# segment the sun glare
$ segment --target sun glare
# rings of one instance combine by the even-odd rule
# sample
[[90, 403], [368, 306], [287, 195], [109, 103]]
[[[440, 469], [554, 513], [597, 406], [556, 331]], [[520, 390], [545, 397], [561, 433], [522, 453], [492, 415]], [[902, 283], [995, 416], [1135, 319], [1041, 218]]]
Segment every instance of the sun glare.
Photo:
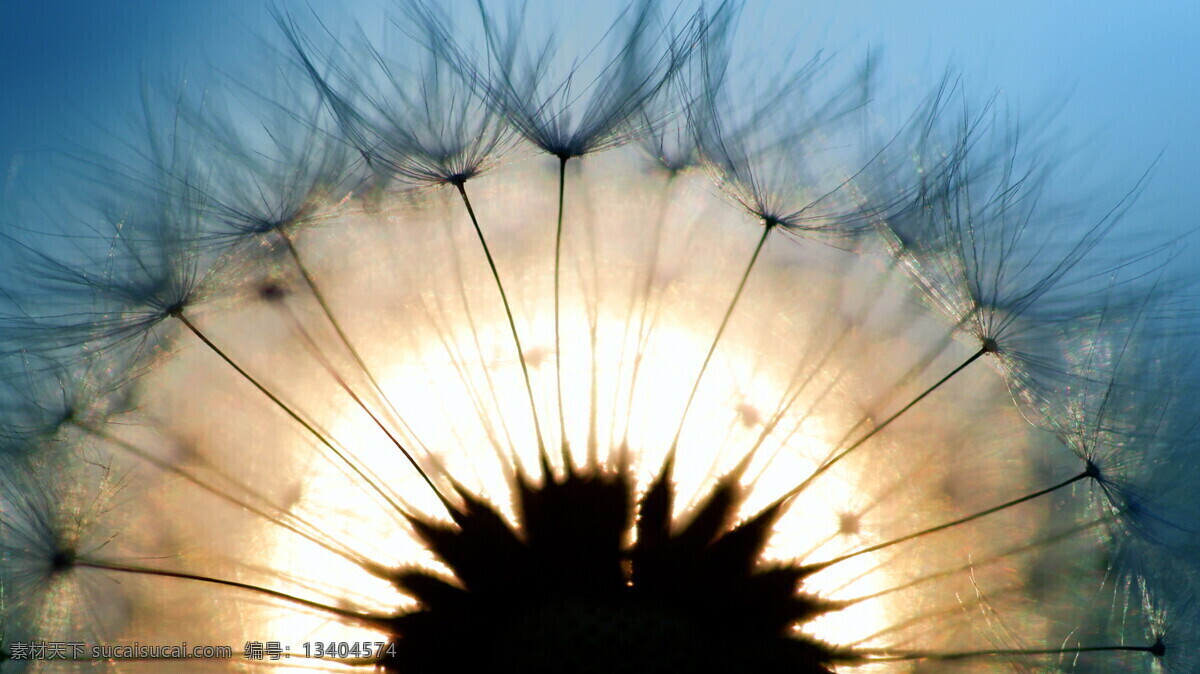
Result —
[[[493, 279], [481, 274], [468, 223], [451, 206], [392, 203], [371, 214], [348, 211], [300, 245], [352, 250], [380, 249], [397, 236], [405, 243], [380, 263], [390, 274], [386, 284], [372, 283], [373, 261], [317, 270], [380, 390], [373, 387], [301, 292], [281, 305], [264, 303], [243, 319], [205, 325], [234, 350], [264, 352], [243, 340], [268, 338], [275, 354], [293, 354], [260, 370], [264, 376], [304, 379], [288, 385], [289, 401], [329, 437], [338, 454], [300, 435], [266, 450], [285, 471], [274, 479], [295, 484], [289, 503], [327, 541], [355, 541], [350, 547], [387, 566], [421, 565], [447, 571], [425, 551], [395, 507], [441, 517], [438, 497], [396, 447], [403, 446], [446, 495], [462, 487], [489, 499], [515, 523], [510, 480], [518, 471], [538, 474], [538, 432], [558, 473], [564, 436], [575, 469], [594, 457], [607, 464], [626, 452], [644, 491], [656, 474], [678, 433], [676, 517], [685, 521], [696, 500], [743, 461], [747, 496], [739, 512], [747, 518], [794, 488], [831, 457], [861, 403], [841, 390], [860, 367], [858, 345], [874, 329], [855, 314], [864, 310], [844, 301], [850, 287], [871, 283], [881, 293], [894, 293], [883, 264], [857, 262], [853, 272], [814, 259], [802, 265], [803, 250], [789, 245], [771, 249], [701, 377], [720, 312], [735, 287], [721, 268], [736, 268], [754, 233], [735, 212], [720, 216], [701, 185], [676, 183], [658, 209], [674, 226], [645, 221], [625, 200], [613, 203], [585, 191], [566, 219], [573, 229], [605, 234], [571, 244], [572, 270], [561, 325], [564, 414], [557, 414], [551, 269], [537, 254], [543, 241], [514, 242], [498, 255], [520, 307], [517, 319], [537, 405], [536, 424], [507, 322], [497, 308]], [[856, 513], [871, 521], [864, 497], [882, 477], [849, 460], [806, 488], [770, 538], [769, 559], [784, 562], [817, 560], [854, 549], [862, 531], [839, 531], [840, 515]], [[317, 594], [333, 593], [348, 606], [411, 606], [385, 582], [329, 550], [262, 520], [272, 567]], [[813, 577], [804, 590], [831, 599], [865, 596], [893, 585], [898, 579], [869, 555]], [[847, 643], [888, 625], [887, 603], [877, 600], [831, 614], [807, 629], [832, 643]], [[272, 618], [272, 633], [321, 633], [332, 621], [318, 615]], [[512, 221], [544, 222], [552, 212], [538, 203], [494, 209]], [[519, 177], [480, 181], [495, 192], [548, 179], [534, 167]], [[221, 412], [222, 425], [262, 424], [257, 404]], [[595, 184], [608, 185], [636, 175], [637, 163], [627, 157], [613, 167], [588, 168], [616, 172]], [[830, 326], [829, 313], [840, 309], [849, 315], [839, 337]], [[175, 374], [179, 384], [191, 388], [198, 372]], [[329, 252], [322, 259], [340, 265], [351, 259]], [[254, 324], [253, 338], [233, 326]], [[226, 386], [244, 388], [233, 376]]]

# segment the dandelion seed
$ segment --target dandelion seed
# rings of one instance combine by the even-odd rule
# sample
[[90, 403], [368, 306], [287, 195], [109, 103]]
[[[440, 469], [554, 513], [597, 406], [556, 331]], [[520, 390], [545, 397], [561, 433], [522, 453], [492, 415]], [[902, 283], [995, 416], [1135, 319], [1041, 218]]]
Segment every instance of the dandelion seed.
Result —
[[[5, 278], [0, 379], [0, 663], [190, 671], [254, 667], [401, 672], [834, 671], [994, 670], [1185, 671], [1195, 663], [1193, 461], [1193, 361], [1176, 339], [1192, 327], [1168, 238], [1132, 247], [1115, 238], [1130, 197], [1075, 218], [1050, 200], [1047, 175], [995, 109], [952, 115], [965, 96], [949, 79], [882, 144], [860, 137], [871, 78], [858, 72], [840, 81], [821, 58], [807, 62], [774, 91], [744, 106], [729, 53], [735, 6], [684, 16], [649, 0], [632, 5], [577, 56], [554, 39], [529, 38], [529, 18], [479, 8], [480, 42], [433, 4], [406, 4], [393, 22], [405, 46], [394, 53], [359, 34], [347, 43], [278, 11], [287, 60], [274, 99], [253, 88], [183, 103], [174, 124], [153, 129], [144, 167], [102, 173], [102, 200], [70, 202], [66, 218], [17, 215], [5, 233], [27, 276]], [[30, 658], [30, 644], [67, 640], [102, 646], [136, 643], [234, 644], [234, 659], [131, 662], [87, 651], [55, 663]]]

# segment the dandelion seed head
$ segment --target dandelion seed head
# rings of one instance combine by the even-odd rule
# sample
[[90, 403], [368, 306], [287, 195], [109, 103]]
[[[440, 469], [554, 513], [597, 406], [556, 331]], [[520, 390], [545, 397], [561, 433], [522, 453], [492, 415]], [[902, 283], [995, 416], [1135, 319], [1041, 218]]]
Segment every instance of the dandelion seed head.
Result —
[[13, 230], [36, 281], [4, 287], [2, 436], [25, 450], [5, 454], [0, 493], [4, 640], [78, 635], [92, 643], [191, 641], [250, 645], [256, 640], [385, 644], [287, 665], [391, 671], [605, 671], [718, 668], [724, 671], [912, 671], [924, 668], [1154, 671], [1190, 661], [1190, 609], [1166, 596], [1192, 593], [1190, 483], [1191, 417], [1190, 361], [1168, 337], [1185, 329], [1171, 314], [1184, 300], [1165, 279], [1171, 243], [1107, 251], [1137, 185], [1099, 214], [1056, 207], [1046, 174], [1001, 115], [957, 111], [962, 92], [944, 81], [900, 128], [868, 133], [872, 62], [840, 81], [818, 57], [746, 105], [727, 56], [734, 4], [692, 14], [647, 1], [631, 6], [573, 57], [570, 41], [536, 35], [537, 17], [479, 8], [480, 39], [432, 5], [412, 2], [395, 13], [402, 50], [338, 36], [277, 10], [286, 50], [277, 90], [181, 102], [180, 125], [153, 130], [144, 165], [97, 181], [105, 198], [72, 212], [79, 227]]
[[[504, 474], [539, 466], [536, 437], [523, 398], [517, 361], [464, 213], [454, 210], [453, 193], [434, 193], [415, 206], [400, 201], [378, 213], [346, 213], [297, 239], [297, 248], [325, 253], [308, 269], [334, 307], [365, 301], [372, 311], [347, 313], [343, 326], [397, 408], [406, 410], [406, 443], [425, 448], [441, 471], [518, 526], [522, 511]], [[912, 334], [942, 334], [940, 344], [957, 348], [939, 319], [912, 319], [923, 310], [902, 291], [903, 277], [880, 260], [857, 262], [852, 254], [772, 246], [701, 391], [672, 476], [678, 495], [675, 516], [683, 522], [715, 479], [748, 458], [745, 448], [759, 446], [744, 472], [748, 491], [736, 518], [750, 517], [816, 468], [863, 412], [879, 419], [903, 396], [906, 363], [921, 355], [908, 335], [889, 335], [900, 320]], [[623, 173], [637, 158], [599, 155], [574, 185], [583, 202], [566, 217], [607, 234], [603, 242], [572, 242], [572, 294], [579, 298], [564, 325], [567, 344], [597, 344], [564, 353], [568, 437], [578, 471], [591, 451], [608, 463], [625, 451], [635, 459], [635, 491], [645, 490], [658, 472], [694, 373], [754, 234], [737, 212], [699, 186], [679, 183], [661, 208], [672, 229], [647, 228], [638, 191], [659, 199], [662, 186], [639, 187], [637, 174]], [[355, 476], [208, 351], [180, 339], [172, 357], [137, 381], [142, 404], [121, 422], [142, 446], [168, 448], [175, 438], [192, 438], [195, 446], [182, 454], [155, 450], [167, 465], [254, 491], [333, 538], [350, 537], [346, 547], [386, 565], [454, 576], [455, 566], [431, 556], [403, 518], [376, 515], [362, 532], [349, 523], [388, 508]], [[937, 412], [901, 425], [875, 455], [849, 460], [783, 511], [766, 546], [767, 560], [832, 557], [860, 545], [869, 534], [880, 538], [999, 495], [970, 477], [981, 472], [1009, 471], [1016, 482], [1026, 469], [1017, 457], [987, 461], [1002, 441], [1023, 442], [1018, 432], [952, 460], [960, 439], [974, 436], [1004, 405], [984, 402], [1002, 390], [1001, 381], [982, 372], [977, 393], [959, 389], [959, 405], [981, 407], [954, 424], [936, 423]], [[254, 376], [338, 440], [358, 465], [369, 467], [407, 507], [437, 518], [441, 507], [360, 409], [344, 398], [305, 342], [322, 339], [322, 358], [349, 359], [330, 344], [332, 331], [313, 319], [320, 308], [299, 290], [270, 302], [243, 304], [197, 320], [211, 340], [229, 345], [232, 358], [257, 362]], [[477, 180], [478, 216], [512, 233], [493, 250], [509, 282], [529, 349], [554, 349], [546, 299], [552, 285], [543, 260], [550, 232], [522, 226], [548, 212], [555, 177], [534, 166]], [[376, 578], [331, 552], [267, 522], [250, 523], [236, 539], [277, 540], [265, 546], [234, 546], [208, 568], [262, 566], [268, 549], [267, 565], [319, 595], [365, 607], [414, 606]], [[870, 594], [926, 567], [868, 558], [825, 573], [821, 588], [841, 588], [831, 599]], [[649, 287], [655, 330], [639, 337], [627, 312], [643, 310], [630, 292], [647, 292], [646, 238], [661, 237], [677, 268], [672, 284]], [[888, 625], [889, 611], [883, 600], [824, 619], [830, 635], [855, 625], [862, 636]], [[191, 512], [198, 497], [194, 485], [175, 480], [162, 501]], [[980, 528], [941, 546], [985, 545], [1008, 525]], [[323, 631], [325, 618], [268, 621], [281, 630]], [[548, 389], [554, 361], [529, 359], [535, 386]], [[918, 450], [925, 466], [899, 466], [886, 457]], [[886, 312], [858, 290], [871, 287], [896, 303]], [[907, 504], [885, 517], [871, 495]], [[229, 540], [231, 523], [218, 519], [192, 530], [218, 529]], [[930, 486], [930, 500], [914, 499], [914, 481]], [[302, 337], [290, 324], [301, 316], [313, 334]], [[865, 356], [877, 348], [896, 356], [881, 363]], [[352, 253], [364, 250], [391, 251], [370, 261]], [[630, 353], [643, 361], [635, 386]], [[854, 513], [856, 531], [845, 530], [846, 512]], [[809, 307], [779, 313], [776, 306]], [[710, 206], [691, 211], [697, 199]]]

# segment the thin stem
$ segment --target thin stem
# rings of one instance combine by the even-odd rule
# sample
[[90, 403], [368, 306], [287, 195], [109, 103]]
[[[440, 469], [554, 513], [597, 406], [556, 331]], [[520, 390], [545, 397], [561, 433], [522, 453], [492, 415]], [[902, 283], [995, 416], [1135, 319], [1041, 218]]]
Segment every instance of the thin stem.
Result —
[[[437, 342], [445, 353], [449, 365], [457, 375], [494, 450], [503, 472], [507, 475], [511, 474], [510, 466], [520, 466], [519, 456], [512, 449], [514, 445], [503, 414], [488, 412], [477, 383], [468, 370], [468, 358], [463, 355], [463, 346], [452, 336], [453, 328], [436, 317], [447, 313], [436, 294], [429, 298], [421, 297], [417, 298], [430, 325], [438, 338]], [[499, 416], [508, 442], [502, 446], [491, 421], [493, 416]], [[497, 411], [502, 409], [490, 376], [484, 375]], [[482, 354], [482, 350], [477, 346], [476, 351], [485, 374], [490, 370], [490, 366]], [[451, 412], [443, 401], [440, 406], [443, 419], [459, 413]], [[464, 440], [454, 427], [451, 432], [461, 446]], [[435, 455], [429, 454], [428, 459], [441, 467]], [[473, 340], [478, 345], [478, 335], [473, 335]], [[436, 303], [432, 307], [430, 300]]]
[[[788, 389], [792, 393], [782, 400], [763, 427], [755, 442], [746, 453], [747, 460], [753, 460], [761, 448], [782, 421], [788, 412], [818, 374], [825, 372], [825, 365], [841, 345], [851, 328], [849, 324], [842, 329], [840, 335], [830, 342], [829, 347], [813, 367], [801, 378], [804, 371], [803, 365], [797, 365]], [[767, 471], [779, 453], [786, 446], [788, 441], [807, 421], [823, 397], [822, 393], [795, 422], [791, 431], [784, 437], [770, 457], [762, 465], [753, 481], [760, 479]], [[836, 381], [836, 376], [831, 378], [831, 383], [826, 392], [832, 389], [832, 381]]]
[[[481, 334], [466, 287], [463, 272], [462, 247], [455, 244], [452, 233], [448, 230], [442, 230], [449, 242], [450, 258], [454, 271], [455, 284], [475, 351], [475, 357], [485, 381], [484, 389], [495, 413], [485, 411], [484, 395], [480, 393], [477, 383], [464, 370], [468, 360], [462, 353], [462, 346], [455, 342], [453, 358], [455, 371], [463, 371], [460, 375], [473, 403], [477, 410], [477, 415], [487, 435], [505, 478], [510, 481], [516, 477], [514, 468], [520, 463], [514, 449], [516, 445], [511, 431], [509, 415], [504, 413], [500, 394], [495, 383], [493, 368], [486, 355], [481, 340]], [[434, 301], [440, 313], [447, 313], [437, 296], [430, 297]], [[441, 336], [440, 322], [430, 315], [429, 320]], [[492, 417], [496, 417], [503, 436], [502, 442]], [[424, 305], [427, 301], [422, 297], [421, 301]]]
[[545, 453], [545, 445], [528, 368], [508, 297], [500, 277], [493, 257], [480, 226], [476, 215], [462, 182], [456, 182], [455, 185], [462, 199], [486, 258], [490, 270], [501, 298], [516, 350], [526, 389], [538, 444], [539, 454]]
[[561, 355], [560, 312], [560, 286], [564, 196], [565, 188], [565, 169], [569, 157], [565, 155], [560, 155], [557, 225], [556, 229], [554, 271], [554, 321], [555, 343], [556, 383], [562, 458], [566, 469], [570, 469], [569, 445], [566, 431], [565, 414], [563, 401]]
[[1076, 654], [1095, 652], [1146, 652], [1160, 657], [1166, 650], [1160, 640], [1149, 646], [1116, 645], [1077, 647], [1030, 649], [999, 649], [953, 652], [899, 651], [882, 650], [874, 651], [857, 651], [855, 661], [866, 663], [923, 660], [950, 661], [982, 657], [1055, 655]]
[[819, 571], [847, 560], [954, 527], [994, 514], [1066, 487], [1083, 479], [1095, 477], [1095, 471], [1090, 468], [1062, 482], [959, 519], [948, 522], [868, 547], [822, 562], [804, 567], [812, 572]]
[[[883, 387], [888, 391], [897, 390], [905, 390], [908, 385], [927, 372], [932, 365], [953, 343], [955, 334], [954, 330], [945, 333], [928, 349], [924, 352], [920, 358], [889, 387]], [[822, 463], [834, 457], [862, 427], [868, 427], [873, 421], [869, 414], [863, 416], [846, 430], [840, 439], [833, 445], [827, 458], [823, 459]], [[867, 407], [872, 410], [878, 402], [870, 402]], [[887, 399], [891, 394], [885, 394], [879, 399]], [[876, 433], [879, 429], [875, 428], [870, 430]], [[954, 329], [960, 328], [961, 324]]]
[[[191, 473], [160, 459], [131, 443], [115, 436], [101, 429], [77, 420], [70, 420], [70, 424], [81, 431], [108, 442], [159, 469], [176, 475], [210, 494], [245, 510], [275, 525], [285, 529], [324, 549], [341, 557], [373, 573], [380, 574], [382, 569], [371, 562], [311, 533], [305, 529], [320, 531], [317, 527], [304, 519], [286, 511], [281, 516], [272, 514], [201, 479]], [[235, 485], [263, 501], [269, 502], [250, 487], [226, 477]], [[290, 523], [283, 518], [296, 521], [305, 528]], [[271, 509], [278, 510], [277, 506], [271, 505]]]
[[281, 591], [270, 589], [247, 583], [182, 572], [176, 572], [153, 568], [93, 561], [76, 561], [74, 565], [79, 567], [133, 574], [154, 576], [196, 581], [241, 589], [283, 600], [289, 603], [371, 625], [375, 625], [385, 618], [356, 612], [331, 606], [314, 601], [301, 598]]
[[[434, 490], [441, 497], [440, 493], [432, 484], [426, 472], [420, 465], [412, 454], [361, 398], [321, 352], [315, 341], [290, 308], [286, 308], [285, 313], [294, 330], [299, 334], [307, 349], [339, 386], [352, 400], [371, 420], [405, 458], [409, 463]], [[449, 505], [443, 498], [443, 504]]]
[[878, 425], [869, 431], [861, 438], [820, 466], [802, 482], [775, 501], [773, 505], [786, 501], [804, 490], [821, 475], [826, 472], [848, 455], [860, 447], [940, 387], [990, 351], [985, 345], [948, 373]]
[[293, 241], [285, 231], [280, 230], [279, 234], [310, 292], [320, 307], [342, 343], [384, 403], [410, 436], [417, 440], [418, 445], [425, 447], [409, 424], [405, 421], [393, 404], [383, 388], [378, 382], [369, 368], [333, 313], [331, 307], [301, 259]]
[[[872, 593], [858, 596], [853, 598], [839, 601], [840, 607], [847, 607], [875, 599], [959, 573], [987, 565], [1061, 542], [1111, 521], [1111, 515], [1072, 528], [1050, 538], [1007, 549], [983, 559], [976, 560], [940, 571], [894, 586]], [[832, 591], [843, 589], [839, 587]]]
[[[363, 473], [362, 469], [349, 460], [342, 451], [335, 447], [332, 441], [241, 367], [202, 332], [180, 311], [173, 314], [194, 335], [241, 376], [258, 390], [343, 462], [360, 478], [364, 481], [397, 512], [407, 515], [407, 511], [379, 486], [375, 480]], [[419, 467], [415, 466], [419, 474], [450, 513], [456, 512], [448, 500]]]
[[696, 377], [685, 405], [668, 453], [673, 455], [677, 448], [688, 414], [696, 396], [702, 379], [744, 290], [750, 275], [770, 234], [774, 227], [773, 223], [768, 222], [764, 225], [762, 234], [744, 271], [734, 294], [728, 306], [699, 371]]

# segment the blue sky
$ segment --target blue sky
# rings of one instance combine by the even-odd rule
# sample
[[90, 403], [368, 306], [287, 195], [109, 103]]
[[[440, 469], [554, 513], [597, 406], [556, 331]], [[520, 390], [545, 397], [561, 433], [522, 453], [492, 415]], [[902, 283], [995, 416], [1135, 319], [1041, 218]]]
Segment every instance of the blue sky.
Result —
[[[801, 54], [820, 48], [854, 60], [868, 51], [881, 54], [887, 82], [901, 91], [923, 89], [948, 66], [963, 73], [970, 88], [984, 97], [999, 91], [1006, 105], [1026, 116], [1058, 108], [1056, 132], [1068, 146], [1084, 146], [1074, 171], [1118, 188], [1131, 185], [1162, 151], [1152, 182], [1138, 208], [1145, 225], [1185, 232], [1200, 224], [1200, 209], [1185, 195], [1200, 192], [1200, 136], [1196, 113], [1200, 108], [1200, 11], [1196, 2], [1059, 3], [852, 0], [836, 3], [748, 2], [742, 23], [742, 40], [753, 49], [763, 44], [791, 45]], [[235, 75], [264, 66], [253, 48], [260, 36], [277, 37], [265, 3], [248, 0], [193, 0], [184, 3], [155, 0], [45, 0], [34, 3], [0, 3], [0, 163], [9, 175], [45, 150], [101, 146], [126, 132], [138, 108], [142, 84], [187, 81], [189, 87], [201, 86], [216, 68]], [[358, 16], [375, 26], [384, 11], [378, 2], [314, 0], [311, 6], [336, 30]], [[308, 12], [308, 4], [282, 3], [296, 13]]]

